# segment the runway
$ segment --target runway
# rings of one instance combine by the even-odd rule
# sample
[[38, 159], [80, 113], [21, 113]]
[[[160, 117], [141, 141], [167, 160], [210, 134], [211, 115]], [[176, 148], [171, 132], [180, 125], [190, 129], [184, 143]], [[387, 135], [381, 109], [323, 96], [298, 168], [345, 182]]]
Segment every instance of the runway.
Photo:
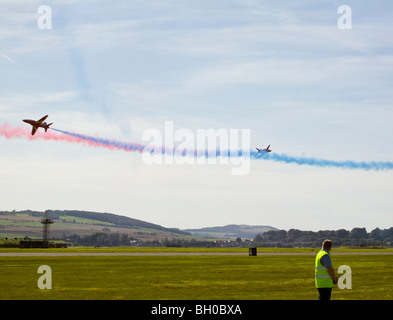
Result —
[[[84, 252], [80, 253], [76, 252], [8, 252], [4, 253], [0, 253], [0, 257], [74, 257], [81, 256], [85, 257], [92, 256], [90, 257], [99, 256], [173, 256], [249, 256], [248, 252], [140, 252], [136, 253], [124, 252]], [[316, 252], [262, 252], [257, 254], [257, 256], [315, 256]], [[339, 252], [335, 253], [332, 253], [332, 256], [337, 255], [392, 255], [393, 252]]]

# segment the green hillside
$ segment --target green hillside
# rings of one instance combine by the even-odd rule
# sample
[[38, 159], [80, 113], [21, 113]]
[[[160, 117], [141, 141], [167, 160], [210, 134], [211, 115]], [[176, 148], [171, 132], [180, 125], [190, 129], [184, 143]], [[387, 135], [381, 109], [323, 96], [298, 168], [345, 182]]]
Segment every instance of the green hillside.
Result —
[[[48, 210], [49, 214], [49, 218], [55, 221], [50, 227], [50, 238], [65, 238], [69, 236], [76, 235], [82, 236], [100, 232], [127, 234], [131, 237], [142, 239], [161, 239], [167, 237], [190, 237], [189, 233], [176, 229], [166, 228], [156, 224], [115, 214], [73, 210]], [[26, 237], [33, 238], [42, 238], [42, 228], [41, 219], [45, 216], [43, 212], [28, 210], [22, 211], [0, 211], [0, 238], [8, 237], [9, 238], [22, 238]]]
[[[205, 241], [206, 239], [201, 238], [233, 240], [237, 238], [246, 239], [252, 239], [258, 234], [278, 229], [268, 226], [230, 225], [219, 227], [212, 227], [197, 229], [180, 230], [175, 228], [166, 228], [159, 225], [136, 219], [116, 214], [74, 210], [48, 210], [49, 216], [54, 222], [50, 227], [50, 239], [59, 239], [69, 241], [77, 241], [78, 237], [82, 237], [95, 235], [106, 238], [110, 235], [127, 235], [129, 239], [136, 239], [142, 242], [151, 241], [158, 241], [162, 244], [169, 245], [168, 241], [173, 241], [172, 245], [184, 245], [183, 240], [190, 241], [198, 240]], [[43, 226], [40, 220], [44, 218], [44, 212], [28, 210], [21, 211], [0, 211], [0, 239], [8, 238], [9, 241], [15, 238], [21, 239], [27, 237], [31, 239], [42, 239], [42, 234]]]

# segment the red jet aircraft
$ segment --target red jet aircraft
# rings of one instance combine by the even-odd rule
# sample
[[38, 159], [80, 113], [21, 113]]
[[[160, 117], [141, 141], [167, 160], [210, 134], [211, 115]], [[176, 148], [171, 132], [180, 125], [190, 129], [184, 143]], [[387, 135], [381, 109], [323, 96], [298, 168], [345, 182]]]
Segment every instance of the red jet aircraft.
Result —
[[258, 153], [267, 152], [271, 152], [270, 148], [269, 150], [270, 146], [270, 144], [266, 149], [262, 149], [256, 148], [258, 152]]
[[27, 119], [22, 121], [28, 123], [33, 126], [31, 134], [34, 135], [38, 128], [41, 127], [45, 129], [45, 133], [51, 124], [52, 125], [53, 123], [48, 124], [45, 122], [43, 121], [49, 116], [47, 115], [37, 121], [33, 120], [29, 120]]

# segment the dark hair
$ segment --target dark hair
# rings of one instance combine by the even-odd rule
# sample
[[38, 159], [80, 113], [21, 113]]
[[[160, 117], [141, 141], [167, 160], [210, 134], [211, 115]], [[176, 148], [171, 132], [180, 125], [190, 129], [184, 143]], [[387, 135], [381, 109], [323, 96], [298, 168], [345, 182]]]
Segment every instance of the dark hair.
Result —
[[332, 241], [327, 239], [323, 241], [322, 248], [331, 247], [332, 247]]

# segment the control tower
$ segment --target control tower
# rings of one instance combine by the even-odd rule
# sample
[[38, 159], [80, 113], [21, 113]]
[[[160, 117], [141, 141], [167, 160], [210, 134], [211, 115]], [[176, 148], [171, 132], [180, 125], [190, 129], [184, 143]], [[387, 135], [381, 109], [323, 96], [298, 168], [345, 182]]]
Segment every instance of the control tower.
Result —
[[48, 244], [48, 242], [50, 234], [50, 223], [51, 225], [54, 221], [51, 219], [49, 219], [49, 212], [50, 211], [46, 210], [44, 216], [45, 214], [45, 218], [40, 220], [43, 225], [43, 239], [44, 243]]

